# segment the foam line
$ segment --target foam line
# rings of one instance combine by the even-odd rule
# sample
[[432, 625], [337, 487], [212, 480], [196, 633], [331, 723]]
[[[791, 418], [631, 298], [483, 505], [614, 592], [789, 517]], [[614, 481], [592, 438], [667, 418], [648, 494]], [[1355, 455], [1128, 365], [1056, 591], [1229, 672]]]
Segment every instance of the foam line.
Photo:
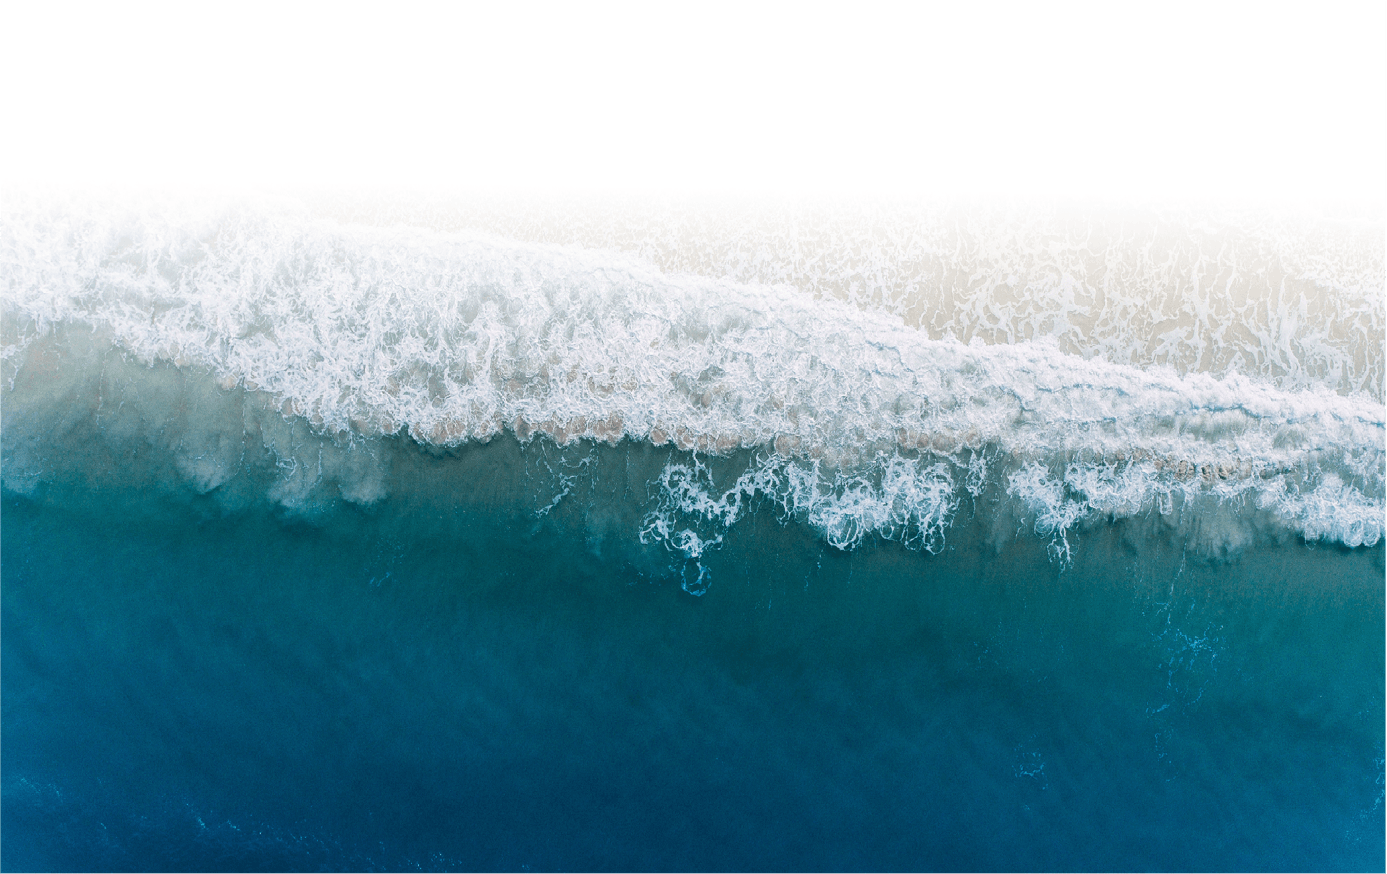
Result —
[[[1372, 546], [1383, 534], [1384, 408], [1374, 397], [1319, 388], [1291, 390], [1246, 374], [1183, 373], [1073, 354], [1051, 339], [992, 344], [935, 338], [897, 315], [786, 285], [762, 285], [697, 275], [670, 275], [630, 255], [509, 240], [487, 234], [345, 224], [295, 212], [240, 207], [194, 214], [15, 209], [0, 220], [5, 274], [3, 376], [12, 395], [21, 373], [32, 381], [76, 329], [146, 364], [162, 362], [211, 374], [224, 391], [243, 389], [269, 397], [284, 417], [303, 421], [326, 440], [403, 434], [422, 444], [452, 447], [510, 432], [522, 440], [670, 443], [698, 454], [752, 450], [757, 461], [731, 490], [717, 488], [693, 466], [665, 471], [663, 513], [650, 518], [644, 533], [694, 557], [712, 541], [678, 518], [735, 522], [739, 495], [771, 497], [846, 549], [873, 532], [936, 548], [969, 481], [997, 483], [1062, 554], [1072, 525], [1093, 517], [1118, 518], [1198, 504], [1266, 519], [1308, 538]], [[206, 486], [221, 475], [190, 463], [188, 477]], [[239, 436], [245, 423], [235, 418], [205, 427]], [[42, 408], [31, 386], [19, 410]]]

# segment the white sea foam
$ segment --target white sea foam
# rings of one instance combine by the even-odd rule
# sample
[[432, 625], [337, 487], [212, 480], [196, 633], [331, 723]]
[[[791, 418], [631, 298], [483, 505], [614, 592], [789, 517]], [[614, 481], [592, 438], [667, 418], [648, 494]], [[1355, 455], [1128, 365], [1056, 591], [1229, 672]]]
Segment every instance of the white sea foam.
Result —
[[[521, 439], [645, 441], [713, 455], [752, 449], [747, 469], [735, 483], [717, 486], [695, 457], [669, 463], [641, 536], [697, 558], [756, 501], [770, 500], [845, 549], [874, 533], [937, 550], [963, 497], [994, 488], [1010, 497], [1011, 510], [1066, 555], [1070, 530], [1085, 520], [1153, 514], [1200, 518], [1201, 536], [1219, 548], [1235, 547], [1263, 525], [1352, 546], [1377, 544], [1384, 531], [1384, 410], [1379, 393], [1344, 392], [1341, 366], [1315, 387], [1296, 390], [1228, 367], [1185, 373], [1155, 363], [1142, 368], [1068, 350], [1073, 340], [1051, 337], [1002, 343], [940, 339], [888, 309], [864, 307], [804, 288], [666, 272], [632, 255], [510, 240], [490, 234], [372, 226], [315, 218], [302, 210], [240, 207], [197, 212], [24, 207], [0, 215], [0, 268], [3, 272], [7, 488], [34, 474], [15, 461], [22, 429], [41, 435], [47, 416], [59, 416], [72, 381], [61, 376], [64, 334], [75, 329], [146, 364], [167, 362], [268, 399], [286, 423], [298, 422], [338, 447], [334, 476], [344, 497], [367, 504], [383, 495], [382, 474], [358, 441], [403, 432], [424, 445], [455, 446], [510, 431]], [[202, 492], [228, 478], [231, 454], [205, 451], [179, 461], [184, 477]], [[206, 422], [199, 446], [241, 441], [248, 427], [244, 412]], [[288, 505], [325, 474], [320, 451], [317, 474], [289, 464], [274, 497]], [[1302, 348], [1266, 324], [1250, 329], [1267, 347], [1254, 363]], [[1347, 349], [1342, 360], [1381, 361], [1381, 313], [1372, 309], [1370, 349]], [[261, 416], [254, 430], [266, 444], [289, 441]], [[1360, 318], [1363, 308], [1350, 300], [1344, 320]], [[22, 376], [31, 387], [16, 402], [15, 385]]]
[[898, 316], [935, 339], [1008, 343], [1047, 337], [1068, 353], [1142, 367], [1164, 364], [1181, 373], [1244, 374], [1290, 389], [1322, 386], [1383, 398], [1385, 313], [1383, 228], [1380, 222], [1358, 217], [1185, 208], [1102, 210], [1042, 206], [932, 206], [904, 203], [794, 203], [729, 205], [500, 199], [495, 201], [333, 202], [325, 211], [350, 220], [389, 221], [443, 229], [483, 230], [513, 239], [627, 252], [670, 273], [703, 275], [752, 284], [787, 284], [815, 295]]

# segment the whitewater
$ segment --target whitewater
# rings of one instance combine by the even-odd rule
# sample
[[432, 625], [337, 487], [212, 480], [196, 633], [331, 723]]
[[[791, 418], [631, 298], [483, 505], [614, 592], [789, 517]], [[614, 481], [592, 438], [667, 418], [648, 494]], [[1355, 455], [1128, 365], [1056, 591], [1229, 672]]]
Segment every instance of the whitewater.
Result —
[[[1194, 209], [815, 203], [784, 205], [492, 200], [60, 199], [12, 195], [0, 202], [0, 476], [5, 494], [5, 829], [9, 863], [284, 866], [561, 867], [1350, 867], [1382, 858], [1382, 550], [1387, 507], [1383, 229], [1376, 219]], [[685, 774], [703, 812], [739, 792], [740, 822], [662, 832], [641, 811], [666, 789], [590, 794], [586, 785], [643, 785], [640, 774]], [[484, 773], [501, 790], [488, 838], [461, 839], [444, 824]], [[108, 761], [83, 758], [97, 712], [133, 739], [150, 730], [189, 764], [153, 767], [143, 740], [101, 740]], [[104, 781], [127, 785], [156, 823], [101, 844], [91, 823], [125, 816]], [[321, 764], [346, 713], [370, 726], [355, 763]], [[259, 727], [235, 755], [200, 752], [250, 708]], [[902, 813], [904, 802], [977, 840], [953, 843]], [[319, 795], [318, 809], [273, 786], [287, 767]], [[827, 837], [807, 842], [779, 813], [811, 810]], [[256, 819], [260, 844], [206, 824]], [[241, 684], [273, 690], [276, 707], [242, 701]], [[1001, 822], [998, 854], [981, 850], [984, 822]], [[653, 749], [631, 733], [642, 723], [667, 739]], [[1259, 757], [1290, 746], [1278, 778]], [[735, 777], [710, 749], [746, 757]], [[326, 744], [292, 766], [294, 743]], [[524, 830], [542, 795], [547, 826]]]
[[[1118, 338], [1095, 325], [1084, 357], [1067, 352], [1051, 334], [1008, 344], [931, 337], [886, 308], [865, 307], [783, 283], [771, 286], [689, 274], [671, 275], [623, 253], [513, 241], [490, 234], [379, 228], [243, 208], [192, 216], [12, 213], [4, 227], [6, 278], [4, 363], [18, 421], [7, 422], [9, 488], [38, 476], [22, 460], [30, 442], [52, 444], [48, 416], [101, 415], [107, 404], [142, 403], [103, 376], [112, 358], [175, 367], [238, 397], [216, 415], [185, 411], [163, 431], [189, 487], [206, 493], [234, 476], [244, 450], [246, 417], [259, 410], [307, 422], [321, 447], [284, 451], [261, 414], [259, 448], [292, 472], [271, 489], [287, 507], [318, 501], [330, 483], [344, 500], [368, 504], [385, 496], [379, 466], [328, 464], [308, 476], [308, 451], [334, 458], [355, 442], [403, 434], [423, 445], [452, 448], [508, 432], [523, 441], [643, 441], [708, 455], [760, 450], [735, 489], [714, 496], [685, 468], [666, 475], [670, 504], [684, 515], [735, 519], [739, 495], [764, 495], [814, 525], [835, 546], [850, 547], [871, 533], [937, 545], [961, 496], [996, 481], [1038, 533], [1059, 537], [1086, 518], [1123, 518], [1199, 506], [1205, 546], [1228, 549], [1270, 525], [1313, 540], [1372, 546], [1384, 533], [1382, 352], [1360, 338], [1383, 329], [1381, 288], [1351, 284], [1353, 265], [1320, 264], [1308, 278], [1338, 303], [1315, 323], [1263, 301], [1236, 314], [1240, 331], [1254, 340], [1219, 371], [1130, 364], [1140, 353], [1104, 357], [1100, 350]], [[15, 394], [16, 379], [79, 344], [86, 363], [60, 381]], [[703, 541], [662, 518], [650, 532], [696, 553]], [[1239, 372], [1242, 361], [1284, 363], [1277, 378]], [[1094, 314], [1072, 303], [1059, 319], [1095, 322]], [[1026, 313], [995, 314], [1014, 334]], [[1217, 347], [1231, 325], [1202, 326]], [[1139, 311], [1144, 300], [1109, 302], [1114, 311]], [[189, 404], [160, 397], [166, 415]], [[1076, 287], [1089, 277], [1062, 276], [1057, 284]], [[132, 387], [145, 378], [127, 368]]]

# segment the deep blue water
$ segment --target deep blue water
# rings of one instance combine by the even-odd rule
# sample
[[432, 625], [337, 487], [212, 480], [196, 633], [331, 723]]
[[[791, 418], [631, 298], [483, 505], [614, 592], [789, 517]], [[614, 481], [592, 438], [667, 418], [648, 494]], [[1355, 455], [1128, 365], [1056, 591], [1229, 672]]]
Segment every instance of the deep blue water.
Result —
[[997, 869], [1380, 870], [1384, 863], [1384, 550], [1268, 541], [1225, 559], [1202, 558], [1139, 520], [1102, 524], [1076, 534], [1072, 565], [1054, 561], [1043, 537], [991, 535], [986, 499], [960, 510], [944, 551], [935, 556], [874, 538], [848, 553], [762, 507], [705, 558], [711, 587], [697, 598], [606, 516], [632, 500], [620, 472], [657, 450], [628, 443], [600, 452], [585, 485], [545, 516], [523, 492], [544, 446], [506, 437], [441, 456], [402, 446], [390, 497], [365, 510], [347, 504], [306, 522], [256, 504], [229, 511], [213, 500], [146, 491], [92, 465], [3, 503], [0, 863], [7, 869]]

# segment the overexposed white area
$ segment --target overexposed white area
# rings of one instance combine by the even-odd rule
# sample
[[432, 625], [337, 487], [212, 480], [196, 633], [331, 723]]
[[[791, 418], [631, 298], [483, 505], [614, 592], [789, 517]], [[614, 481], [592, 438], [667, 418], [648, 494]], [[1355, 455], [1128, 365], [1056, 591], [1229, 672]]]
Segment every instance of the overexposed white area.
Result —
[[824, 8], [782, 4], [422, 5], [267, 4], [8, 4], [0, 16], [0, 182], [31, 186], [477, 190], [706, 194], [788, 193], [1056, 196], [1109, 200], [1329, 201], [1380, 204], [1387, 185], [1387, 17], [1382, 3], [1161, 3], [1139, 4], [961, 3]]

